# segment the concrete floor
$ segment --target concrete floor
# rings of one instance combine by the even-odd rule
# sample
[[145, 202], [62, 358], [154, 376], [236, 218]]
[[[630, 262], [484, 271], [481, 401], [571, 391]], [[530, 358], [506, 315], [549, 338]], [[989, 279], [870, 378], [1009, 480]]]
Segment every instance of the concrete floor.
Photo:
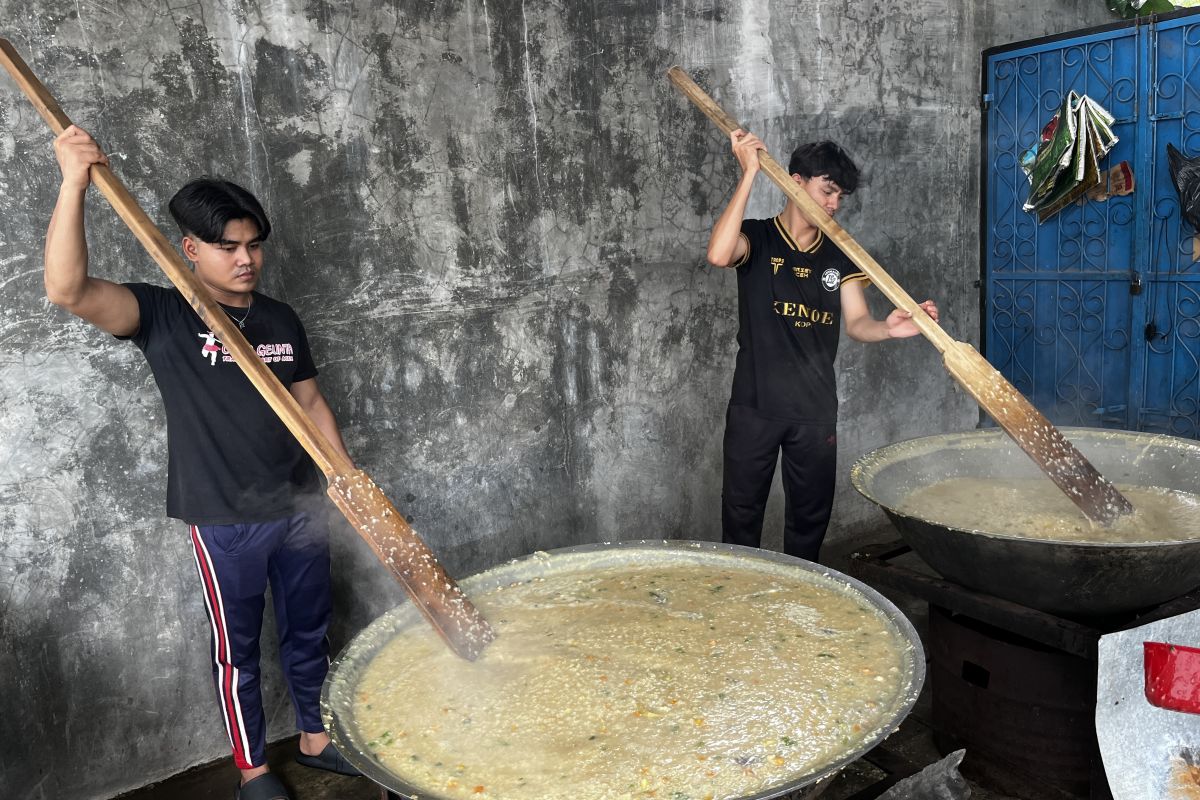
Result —
[[[272, 768], [289, 788], [295, 800], [381, 800], [381, 790], [365, 778], [348, 778], [302, 767], [292, 760], [298, 748], [295, 738], [272, 745], [268, 755]], [[188, 771], [166, 781], [124, 795], [114, 800], [230, 800], [237, 777], [230, 758]], [[935, 745], [930, 720], [929, 683], [911, 714], [883, 746], [893, 754], [919, 768], [935, 762], [942, 756]], [[988, 776], [991, 786], [979, 782], [980, 776], [969, 751], [961, 769], [972, 787], [972, 800], [1057, 800], [1067, 795], [1042, 787], [1032, 786], [1015, 776]], [[888, 778], [888, 773], [863, 759], [847, 767], [820, 796], [820, 800], [844, 800], [877, 797], [887, 787], [878, 783]], [[869, 541], [884, 541], [879, 536], [894, 538], [894, 532], [886, 530], [866, 535], [859, 542], [848, 542], [824, 555], [824, 560], [835, 569], [842, 569], [848, 554]], [[927, 630], [927, 618], [924, 603], [892, 593], [890, 597], [912, 621], [921, 635]], [[1002, 783], [1009, 795], [994, 787]]]
[[[305, 767], [295, 763], [293, 759], [298, 750], [298, 736], [272, 745], [268, 750], [268, 763], [289, 790], [294, 800], [380, 800], [381, 792], [378, 786], [364, 778], [351, 778]], [[122, 795], [114, 800], [232, 800], [238, 778], [231, 757], [195, 768], [165, 781]]]

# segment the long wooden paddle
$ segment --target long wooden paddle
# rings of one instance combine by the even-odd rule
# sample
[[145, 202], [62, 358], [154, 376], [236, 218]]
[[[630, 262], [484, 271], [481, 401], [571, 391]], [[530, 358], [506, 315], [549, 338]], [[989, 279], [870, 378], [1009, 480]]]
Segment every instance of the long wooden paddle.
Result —
[[[760, 167], [800, 209], [883, 293], [897, 308], [910, 312], [918, 329], [943, 355], [944, 365], [951, 375], [1016, 442], [1051, 480], [1093, 521], [1107, 525], [1133, 510], [1132, 505], [1036, 408], [969, 344], [954, 340], [893, 280], [879, 264], [798, 185], [788, 172], [765, 151], [758, 150]], [[724, 111], [677, 65], [667, 71], [668, 79], [727, 135], [740, 128], [740, 124]]]
[[[256, 353], [237, 328], [185, 264], [179, 254], [108, 167], [93, 164], [90, 175], [94, 183], [177, 288], [235, 358], [236, 363], [324, 473], [328, 482], [328, 494], [342, 513], [404, 587], [412, 600], [456, 654], [473, 661], [494, 637], [494, 630], [449, 576], [426, 545], [366, 473], [353, 467], [329, 442]], [[0, 38], [0, 61], [57, 136], [72, 124], [57, 102], [7, 40]]]

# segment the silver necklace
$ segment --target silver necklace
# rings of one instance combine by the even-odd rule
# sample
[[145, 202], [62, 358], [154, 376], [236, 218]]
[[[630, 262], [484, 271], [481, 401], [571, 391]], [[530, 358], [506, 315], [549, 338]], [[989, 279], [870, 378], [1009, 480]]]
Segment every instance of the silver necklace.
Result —
[[245, 312], [240, 319], [233, 314], [228, 308], [222, 307], [225, 312], [233, 321], [237, 323], [239, 329], [244, 329], [245, 323], [251, 312], [253, 305], [253, 297], [251, 296]]

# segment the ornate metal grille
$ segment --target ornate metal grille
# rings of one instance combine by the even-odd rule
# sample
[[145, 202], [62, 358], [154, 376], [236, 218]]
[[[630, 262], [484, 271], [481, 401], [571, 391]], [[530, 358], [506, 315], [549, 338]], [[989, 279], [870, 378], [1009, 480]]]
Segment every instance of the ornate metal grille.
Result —
[[[1125, 24], [993, 49], [984, 53], [983, 205], [982, 262], [984, 294], [984, 351], [988, 358], [1055, 423], [1161, 431], [1191, 438], [1200, 437], [1200, 265], [1193, 257], [1194, 230], [1181, 219], [1179, 203], [1166, 166], [1165, 146], [1169, 141], [1189, 156], [1200, 156], [1200, 15], [1188, 11], [1140, 24]], [[1138, 187], [1132, 195], [1072, 205], [1041, 225], [1021, 208], [1029, 187], [1019, 162], [1070, 90], [1089, 95], [1117, 117], [1114, 130], [1121, 140], [1101, 168], [1129, 161]]]

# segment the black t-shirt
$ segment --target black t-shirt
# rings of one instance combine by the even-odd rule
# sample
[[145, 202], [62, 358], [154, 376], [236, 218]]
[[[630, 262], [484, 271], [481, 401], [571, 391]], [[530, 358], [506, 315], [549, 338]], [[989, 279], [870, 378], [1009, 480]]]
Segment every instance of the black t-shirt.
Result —
[[747, 244], [747, 253], [737, 264], [739, 316], [738, 351], [730, 404], [752, 407], [764, 416], [784, 421], [823, 424], [836, 423], [838, 399], [833, 365], [837, 352], [841, 319], [840, 290], [843, 283], [867, 278], [822, 232], [807, 249], [798, 248], [781, 219], [744, 220], [740, 231]]
[[[319, 483], [314, 463], [178, 290], [137, 283], [125, 284], [138, 300], [141, 327], [130, 338], [145, 354], [163, 399], [167, 418], [168, 440], [167, 515], [192, 524], [231, 524], [267, 521], [293, 513], [297, 496], [317, 491]], [[290, 306], [255, 292], [242, 333], [284, 386], [316, 376], [303, 325]], [[246, 309], [229, 309], [240, 320]]]

